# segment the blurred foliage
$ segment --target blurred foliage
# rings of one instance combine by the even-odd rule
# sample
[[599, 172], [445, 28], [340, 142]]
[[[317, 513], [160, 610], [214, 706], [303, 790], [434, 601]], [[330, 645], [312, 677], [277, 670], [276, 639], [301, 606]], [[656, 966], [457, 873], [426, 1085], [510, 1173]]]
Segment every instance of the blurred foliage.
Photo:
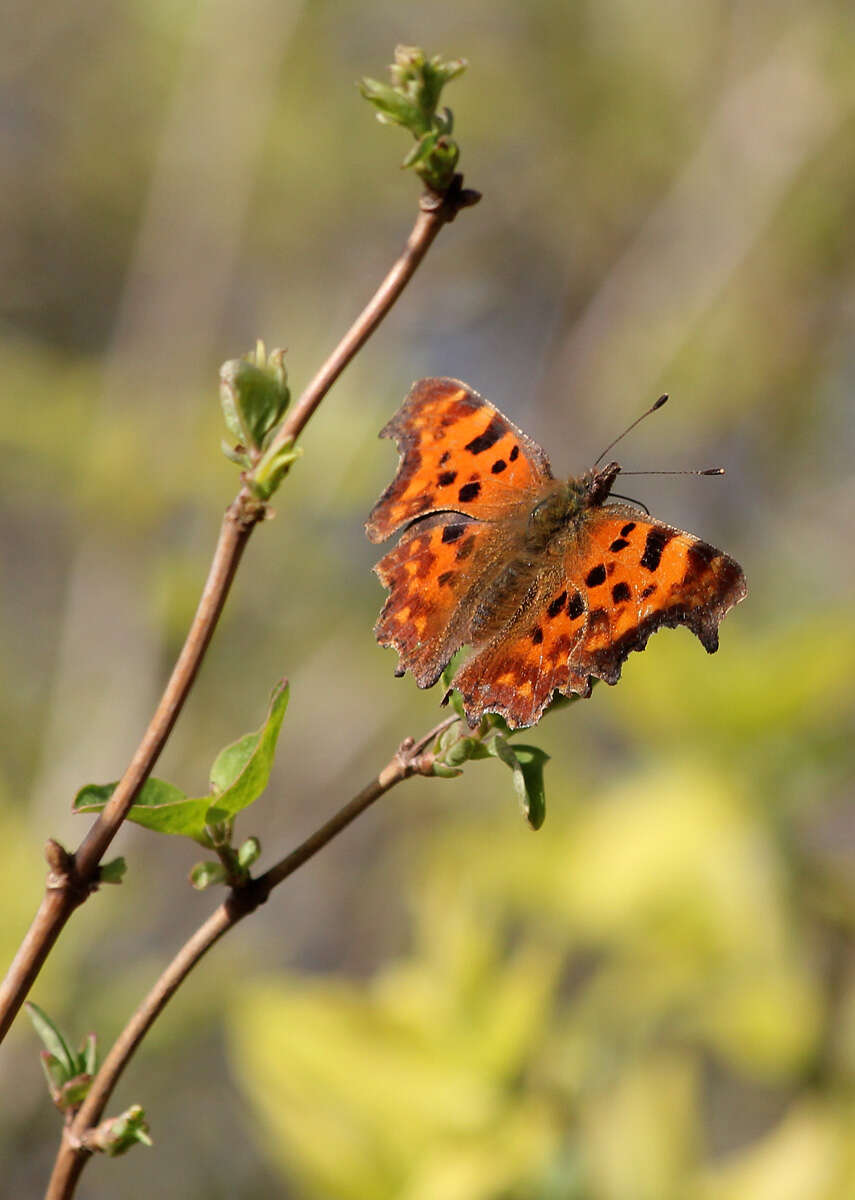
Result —
[[[46, 836], [74, 844], [86, 825], [68, 807], [84, 780], [117, 778], [135, 747], [194, 608], [234, 476], [220, 454], [217, 366], [260, 338], [287, 349], [289, 385], [297, 395], [398, 253], [416, 210], [417, 189], [354, 84], [381, 75], [397, 42], [470, 62], [451, 90], [466, 179], [485, 199], [442, 233], [390, 319], [347, 371], [300, 438], [303, 451], [246, 554], [217, 637], [157, 773], [202, 796], [215, 750], [255, 723], [269, 679], [288, 674], [293, 694], [269, 788], [238, 820], [241, 839], [258, 833], [269, 858], [285, 852], [371, 778], [406, 734], [419, 735], [439, 720], [438, 695], [392, 677], [394, 659], [370, 634], [382, 597], [361, 523], [395, 466], [376, 434], [421, 374], [463, 377], [547, 447], [556, 472], [579, 471], [662, 390], [674, 401], [620, 447], [627, 468], [726, 465], [725, 481], [637, 479], [634, 493], [657, 514], [722, 546], [745, 566], [752, 594], [726, 621], [712, 660], [682, 631], [661, 634], [626, 664], [621, 685], [549, 716], [528, 740], [547, 750], [548, 819], [536, 835], [523, 826], [504, 764], [468, 761], [461, 779], [409, 782], [364, 816], [207, 958], [154, 1028], [110, 1111], [144, 1102], [157, 1148], [145, 1157], [147, 1191], [187, 1195], [564, 1200], [847, 1200], [855, 1191], [855, 779], [853, 673], [855, 382], [855, 16], [848, 0], [742, 3], [599, 0], [409, 5], [380, 0], [209, 0], [197, 5], [12, 3], [0, 57], [0, 252], [5, 278], [0, 326], [3, 586], [0, 592], [0, 831], [5, 849], [3, 942], [8, 960], [40, 896]], [[32, 996], [76, 1045], [94, 1029], [106, 1048], [163, 965], [211, 908], [186, 885], [192, 847], [128, 827], [116, 845], [129, 867], [121, 888], [103, 888], [71, 922]], [[0, 1150], [9, 1195], [41, 1195], [58, 1136], [31, 1029], [22, 1021], [4, 1050]], [[91, 1200], [135, 1195], [128, 1163], [98, 1161], [85, 1180]]]
[[[825, 855], [787, 841], [787, 812], [801, 790], [799, 775], [816, 768], [816, 748], [803, 735], [805, 715], [849, 684], [855, 651], [852, 639], [811, 678], [785, 683], [763, 665], [787, 660], [799, 634], [790, 633], [777, 644], [742, 648], [751, 708], [772, 718], [749, 737], [734, 738], [734, 715], [724, 703], [703, 706], [701, 753], [679, 729], [654, 749], [637, 731], [643, 759], [604, 789], [578, 797], [534, 839], [506, 824], [486, 831], [482, 819], [452, 818], [423, 852], [411, 892], [414, 937], [408, 954], [380, 968], [367, 984], [295, 976], [264, 978], [246, 988], [230, 1011], [234, 1066], [256, 1108], [269, 1151], [305, 1181], [307, 1195], [353, 1197], [604, 1197], [610, 1200], [813, 1196], [841, 1200], [855, 1191], [853, 1128], [855, 972], [826, 976], [836, 940], [850, 936], [855, 920], [855, 888], [829, 870]], [[633, 702], [658, 700], [686, 680], [702, 695], [706, 663], [693, 664], [687, 660], [647, 674], [648, 693], [634, 689]], [[841, 749], [851, 716], [831, 720], [824, 710], [824, 739]], [[791, 746], [789, 757], [777, 759], [777, 746]], [[776, 765], [764, 778], [757, 761]]]

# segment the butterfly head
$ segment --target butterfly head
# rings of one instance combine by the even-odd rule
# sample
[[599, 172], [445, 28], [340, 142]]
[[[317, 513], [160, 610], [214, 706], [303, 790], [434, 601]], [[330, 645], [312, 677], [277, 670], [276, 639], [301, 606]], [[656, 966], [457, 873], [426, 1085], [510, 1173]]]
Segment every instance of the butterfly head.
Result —
[[592, 507], [602, 505], [610, 494], [616, 478], [621, 471], [620, 463], [613, 461], [601, 468], [595, 468], [584, 475], [582, 481], [585, 491], [585, 500], [587, 505]]

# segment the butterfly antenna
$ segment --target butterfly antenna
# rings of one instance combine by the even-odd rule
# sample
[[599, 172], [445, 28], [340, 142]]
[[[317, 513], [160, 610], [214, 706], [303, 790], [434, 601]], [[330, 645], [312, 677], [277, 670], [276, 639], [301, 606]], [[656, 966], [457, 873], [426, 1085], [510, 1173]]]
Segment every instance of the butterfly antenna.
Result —
[[594, 466], [596, 467], [609, 452], [616, 445], [644, 419], [663, 406], [668, 399], [668, 394], [663, 394], [644, 412], [638, 417], [617, 437], [609, 444], [595, 461]]
[[635, 471], [621, 471], [621, 476], [634, 475], [684, 475], [707, 476], [722, 476], [726, 473], [724, 467], [715, 467], [717, 468], [681, 470], [657, 470]]

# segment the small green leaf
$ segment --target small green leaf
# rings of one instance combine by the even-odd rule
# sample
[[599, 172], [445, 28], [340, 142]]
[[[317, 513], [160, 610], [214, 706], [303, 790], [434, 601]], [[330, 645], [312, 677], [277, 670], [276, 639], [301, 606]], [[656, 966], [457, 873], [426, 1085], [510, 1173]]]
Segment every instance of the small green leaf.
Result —
[[266, 356], [263, 343], [259, 343], [254, 353], [224, 363], [220, 372], [220, 394], [222, 411], [227, 427], [240, 446], [250, 450], [261, 450], [268, 434], [278, 424], [290, 401], [290, 394], [284, 362], [284, 350], [275, 350]]
[[409, 129], [417, 128], [423, 119], [418, 106], [394, 87], [369, 78], [364, 78], [359, 84], [361, 95], [376, 107], [378, 120], [384, 123], [397, 124]]
[[452, 744], [443, 757], [445, 763], [449, 766], [461, 766], [472, 757], [480, 743], [479, 739], [471, 737], [462, 737]]
[[258, 859], [261, 853], [261, 846], [258, 837], [250, 837], [243, 842], [238, 851], [238, 864], [244, 870], [248, 870], [251, 865]]
[[87, 1140], [88, 1147], [105, 1153], [112, 1158], [125, 1153], [134, 1145], [138, 1143], [151, 1147], [152, 1143], [143, 1109], [138, 1105], [134, 1105], [119, 1116], [105, 1120], [94, 1130]]
[[230, 787], [249, 761], [259, 742], [261, 730], [244, 735], [220, 751], [210, 769], [209, 778], [212, 796], [217, 796]]
[[88, 1073], [81, 1073], [66, 1082], [60, 1090], [59, 1096], [55, 1098], [56, 1105], [64, 1110], [72, 1110], [77, 1108], [84, 1100], [91, 1086], [92, 1079]]
[[80, 1049], [78, 1056], [78, 1069], [82, 1072], [92, 1076], [95, 1072], [97, 1064], [97, 1038], [95, 1033], [90, 1033], [86, 1038]]
[[254, 494], [258, 499], [266, 501], [274, 494], [293, 463], [302, 456], [302, 449], [293, 445], [293, 439], [288, 439], [280, 445], [267, 450], [246, 479]]
[[544, 767], [550, 756], [543, 750], [535, 746], [514, 743], [514, 749], [524, 780], [525, 799], [523, 803], [523, 812], [531, 828], [535, 830], [539, 829], [545, 820], [546, 810], [544, 778]]
[[227, 873], [222, 863], [211, 861], [203, 861], [194, 865], [189, 874], [189, 880], [194, 889], [202, 891], [213, 885], [225, 883], [227, 879]]
[[49, 1051], [44, 1050], [40, 1051], [40, 1061], [51, 1098], [55, 1103], [60, 1099], [62, 1089], [68, 1078], [67, 1072], [61, 1063]]
[[57, 1062], [64, 1073], [63, 1082], [70, 1078], [76, 1073], [77, 1065], [74, 1056], [69, 1049], [59, 1030], [45, 1012], [32, 1002], [27, 1002], [25, 1006], [32, 1023], [47, 1052]]
[[224, 455], [233, 463], [247, 469], [252, 468], [252, 460], [241, 445], [233, 446], [224, 439], [221, 439], [221, 449]]
[[433, 774], [439, 777], [448, 778], [457, 777], [463, 773], [461, 768], [451, 767], [435, 760], [431, 769]]
[[507, 722], [504, 717], [497, 713], [487, 713], [484, 718], [487, 723], [488, 728], [496, 729], [505, 737], [511, 736], [512, 732]]
[[405, 168], [419, 164], [428, 159], [436, 147], [440, 135], [436, 132], [428, 132], [422, 136], [404, 158], [401, 165]]
[[289, 689], [286, 681], [281, 681], [273, 691], [265, 724], [257, 732], [246, 735], [219, 753], [211, 771], [212, 782], [216, 779], [223, 788], [213, 798], [218, 813], [230, 818], [255, 801], [267, 786], [274, 758], [276, 745], [289, 698]]
[[120, 884], [127, 870], [127, 864], [125, 859], [120, 856], [100, 866], [98, 878], [100, 883], [116, 884]]
[[460, 650], [454, 654], [441, 675], [442, 685], [446, 690], [449, 702], [454, 712], [465, 721], [466, 721], [461, 694], [452, 688], [452, 681], [458, 666], [463, 657], [464, 652]]
[[[211, 803], [211, 798], [190, 798], [177, 787], [163, 780], [150, 778], [144, 785], [128, 814], [128, 819], [146, 828], [156, 832], [188, 836], [207, 845], [205, 834], [206, 815]], [[88, 785], [79, 791], [73, 802], [72, 811], [76, 813], [101, 812], [117, 784], [113, 783], [106, 785]]]
[[550, 756], [536, 746], [518, 744], [510, 745], [502, 736], [498, 735], [487, 743], [491, 752], [512, 769], [514, 786], [523, 814], [531, 828], [536, 830], [541, 827], [545, 818], [545, 796], [543, 776], [543, 769]]

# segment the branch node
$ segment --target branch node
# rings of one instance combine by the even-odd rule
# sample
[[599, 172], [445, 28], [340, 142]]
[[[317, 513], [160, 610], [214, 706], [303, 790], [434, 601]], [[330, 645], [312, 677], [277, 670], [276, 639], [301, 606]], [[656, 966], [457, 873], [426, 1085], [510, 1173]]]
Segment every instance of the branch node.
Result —
[[441, 213], [444, 221], [448, 223], [454, 220], [458, 212], [463, 208], [470, 207], [478, 203], [481, 198], [481, 193], [474, 189], [463, 189], [463, 174], [457, 173], [453, 177], [449, 186], [445, 191], [441, 192], [426, 187], [422, 193], [419, 203], [421, 211], [427, 213]]
[[45, 857], [50, 869], [47, 882], [47, 888], [54, 890], [63, 888], [67, 886], [74, 866], [74, 856], [70, 853], [55, 839], [51, 838], [47, 842], [45, 848]]

